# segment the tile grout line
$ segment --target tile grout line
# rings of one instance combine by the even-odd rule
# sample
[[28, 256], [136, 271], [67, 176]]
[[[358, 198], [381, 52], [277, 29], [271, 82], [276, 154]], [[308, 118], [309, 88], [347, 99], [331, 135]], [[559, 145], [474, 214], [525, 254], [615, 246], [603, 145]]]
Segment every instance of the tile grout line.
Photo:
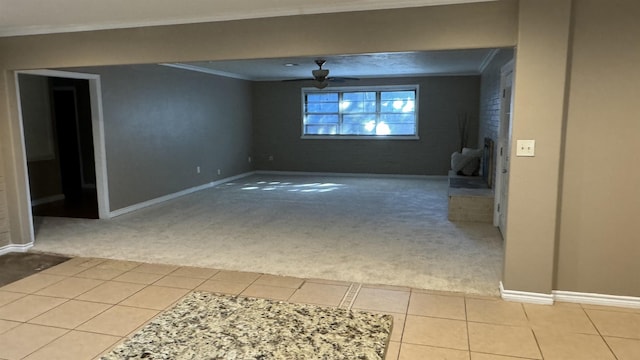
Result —
[[[30, 322], [38, 317], [56, 309], [67, 303], [71, 301], [85, 301], [83, 300], [78, 300], [77, 298], [112, 280], [97, 279], [91, 278], [85, 278], [74, 276], [78, 274], [73, 275], [61, 275], [68, 279], [72, 278], [79, 279], [100, 280], [102, 282], [94, 287], [72, 298], [62, 298], [66, 300], [66, 301], [43, 313], [34, 317], [34, 318], [28, 320], [24, 323], [63, 329], [68, 330], [66, 334], [73, 331], [84, 331], [82, 330], [78, 330], [78, 328], [109, 310], [118, 304], [103, 303], [94, 301], [86, 301], [88, 302], [105, 305], [109, 306], [97, 314], [81, 323], [71, 329], [48, 325], [44, 325]], [[93, 266], [88, 268], [89, 269], [96, 268], [97, 264]], [[57, 338], [51, 342], [45, 345], [46, 346], [59, 338]], [[52, 297], [54, 296], [41, 295], [37, 296], [43, 296]], [[40, 350], [42, 347], [34, 351], [34, 352]], [[48, 288], [46, 287], [38, 291]], [[38, 295], [34, 293], [30, 295]], [[49, 286], [56, 285], [54, 284]]]
[[580, 304], [580, 308], [594, 328], [615, 359], [618, 359], [618, 357], [611, 347], [598, 327], [582, 304]]
[[530, 330], [533, 336], [537, 347], [539, 352], [542, 359], [544, 359], [544, 354], [537, 335], [533, 328], [531, 327], [530, 326]]
[[465, 316], [465, 324], [467, 336], [467, 342], [468, 354], [470, 360], [471, 358], [471, 351], [472, 353], [470, 338], [469, 323], [467, 305], [467, 300], [466, 296], [461, 297], [463, 300]]
[[[409, 297], [406, 308], [404, 312], [404, 321], [402, 325], [402, 329], [399, 341], [397, 342], [399, 343], [398, 348], [398, 354], [395, 360], [398, 360], [402, 351], [403, 344], [407, 344], [404, 341], [406, 324], [409, 316], [409, 309], [411, 305], [411, 301], [413, 296], [415, 293], [413, 288], [409, 288]], [[393, 324], [395, 325], [395, 318]]]
[[[66, 330], [66, 331], [45, 344], [35, 349], [28, 354], [21, 358], [22, 359], [23, 359], [32, 355], [38, 351], [53, 343], [54, 342], [73, 331], [74, 330], [67, 329], [63, 329]], [[35, 324], [30, 324], [33, 325], [37, 325]], [[40, 325], [38, 326], [42, 326], [44, 325]]]
[[543, 360], [544, 358], [544, 354], [537, 335], [536, 332], [533, 327], [532, 320], [530, 317], [530, 315], [527, 311], [527, 309], [524, 303], [520, 303], [521, 308], [523, 311], [525, 315], [525, 319], [527, 320], [527, 326], [531, 332], [533, 336], [540, 355]]

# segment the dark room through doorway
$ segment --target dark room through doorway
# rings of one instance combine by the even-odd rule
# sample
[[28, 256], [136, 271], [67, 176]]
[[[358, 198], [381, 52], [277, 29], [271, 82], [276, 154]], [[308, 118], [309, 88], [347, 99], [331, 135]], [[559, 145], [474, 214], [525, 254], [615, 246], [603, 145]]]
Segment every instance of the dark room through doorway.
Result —
[[99, 218], [98, 208], [90, 94], [88, 80], [19, 74], [20, 91], [29, 178], [33, 215], [80, 218]]

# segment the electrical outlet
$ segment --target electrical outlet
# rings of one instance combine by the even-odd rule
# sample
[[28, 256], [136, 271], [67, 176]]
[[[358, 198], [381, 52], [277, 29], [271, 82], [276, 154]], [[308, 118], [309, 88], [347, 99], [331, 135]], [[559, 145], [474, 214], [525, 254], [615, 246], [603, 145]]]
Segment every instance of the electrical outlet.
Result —
[[273, 161], [274, 160], [274, 156], [273, 155], [269, 155], [268, 159], [269, 161]]
[[250, 155], [248, 158], [248, 162], [251, 163], [252, 162], [252, 158]]
[[517, 140], [516, 147], [517, 145], [516, 156], [528, 157], [532, 157], [535, 156], [535, 140]]
[[196, 169], [197, 174], [200, 174], [201, 172], [200, 166], [197, 166]]
[[221, 175], [221, 169], [217, 169], [217, 175]]

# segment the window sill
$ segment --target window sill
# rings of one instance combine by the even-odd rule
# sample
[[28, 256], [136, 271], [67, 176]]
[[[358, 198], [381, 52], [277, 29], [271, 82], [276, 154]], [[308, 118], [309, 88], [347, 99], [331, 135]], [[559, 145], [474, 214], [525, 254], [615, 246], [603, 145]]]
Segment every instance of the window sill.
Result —
[[300, 139], [307, 140], [365, 140], [411, 140], [413, 141], [421, 139], [416, 135], [407, 136], [397, 135], [388, 135], [390, 136], [376, 135], [372, 136], [364, 135], [357, 136], [351, 135], [302, 135]]

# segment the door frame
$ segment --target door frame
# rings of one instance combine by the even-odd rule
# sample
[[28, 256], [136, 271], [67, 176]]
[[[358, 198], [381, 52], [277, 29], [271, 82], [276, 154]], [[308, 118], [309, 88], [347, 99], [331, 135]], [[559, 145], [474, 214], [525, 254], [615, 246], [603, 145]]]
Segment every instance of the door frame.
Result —
[[[14, 71], [15, 84], [16, 88], [18, 120], [21, 138], [19, 144], [22, 154], [26, 154], [24, 128], [23, 117], [21, 107], [21, 102], [19, 82], [19, 75], [23, 74], [50, 77], [56, 77], [88, 80], [90, 96], [95, 167], [96, 175], [96, 185], [99, 219], [110, 219], [106, 155], [103, 111], [100, 75], [45, 69], [40, 70], [26, 70]], [[30, 242], [33, 243], [35, 239], [33, 216], [30, 204], [31, 198], [26, 156], [23, 156], [22, 162], [22, 166], [24, 173], [26, 196], [23, 200], [27, 204], [30, 226]]]
[[[495, 227], [500, 227], [500, 217], [502, 212], [504, 217], [503, 221], [506, 226], [507, 207], [508, 199], [502, 198], [504, 188], [508, 186], [508, 182], [509, 174], [503, 175], [504, 168], [502, 156], [510, 156], [512, 121], [512, 111], [507, 114], [506, 104], [509, 103], [509, 108], [512, 108], [514, 96], [513, 88], [514, 74], [514, 65], [515, 61], [511, 60], [501, 67], [500, 90], [501, 97], [500, 108], [500, 120], [498, 140], [496, 168], [496, 179], [494, 194], [494, 216], [493, 223]], [[510, 96], [507, 100], [504, 95], [507, 88], [511, 88]], [[506, 235], [506, 229], [500, 229], [502, 233], [503, 239]]]

